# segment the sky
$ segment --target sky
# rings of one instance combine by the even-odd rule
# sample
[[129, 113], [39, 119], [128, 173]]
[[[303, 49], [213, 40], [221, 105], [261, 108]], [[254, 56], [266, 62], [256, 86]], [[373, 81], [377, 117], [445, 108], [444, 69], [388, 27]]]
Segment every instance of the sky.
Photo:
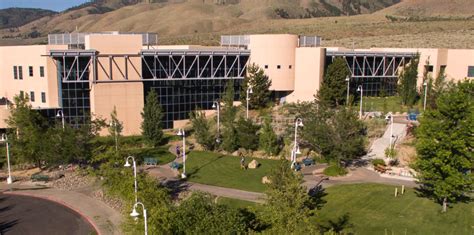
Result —
[[91, 0], [0, 0], [0, 9], [8, 8], [12, 7], [31, 8], [38, 8], [47, 9], [55, 11], [62, 11], [68, 8], [90, 1]]

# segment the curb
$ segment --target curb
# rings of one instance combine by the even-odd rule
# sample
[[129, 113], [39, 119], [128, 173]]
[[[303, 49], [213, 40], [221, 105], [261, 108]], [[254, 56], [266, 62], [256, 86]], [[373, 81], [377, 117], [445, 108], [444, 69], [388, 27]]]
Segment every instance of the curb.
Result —
[[5, 190], [4, 194], [15, 195], [25, 196], [30, 197], [38, 198], [54, 202], [72, 210], [77, 213], [87, 221], [93, 227], [95, 231], [98, 235], [102, 235], [102, 234], [97, 226], [92, 220], [92, 219], [87, 216], [81, 212], [81, 211], [74, 207], [61, 200], [54, 198], [50, 196], [46, 196], [34, 195], [26, 193], [18, 192], [6, 192]]

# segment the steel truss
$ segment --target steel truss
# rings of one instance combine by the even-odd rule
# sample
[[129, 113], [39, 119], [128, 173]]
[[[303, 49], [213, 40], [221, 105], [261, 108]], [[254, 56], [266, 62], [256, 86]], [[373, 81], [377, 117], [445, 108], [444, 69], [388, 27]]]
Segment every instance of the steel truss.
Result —
[[382, 77], [389, 78], [397, 78], [400, 72], [403, 68], [417, 53], [375, 53], [377, 52], [366, 53], [350, 52], [352, 53], [344, 52], [328, 52], [327, 55], [331, 57], [333, 61], [335, 57], [342, 57], [345, 59], [347, 66], [351, 73], [351, 77], [354, 78]]
[[244, 78], [250, 54], [249, 50], [203, 50], [199, 51], [181, 50], [149, 50], [141, 52], [142, 60], [142, 78], [147, 80], [182, 79], [209, 79]]

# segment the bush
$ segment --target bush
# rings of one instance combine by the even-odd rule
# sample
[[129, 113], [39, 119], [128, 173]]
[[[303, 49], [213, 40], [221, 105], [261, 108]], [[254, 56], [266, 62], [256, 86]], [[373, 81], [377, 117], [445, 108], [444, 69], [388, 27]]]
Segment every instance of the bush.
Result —
[[386, 165], [384, 160], [382, 159], [374, 159], [371, 161], [374, 166], [380, 165], [384, 166]]
[[342, 176], [347, 174], [347, 170], [345, 168], [335, 165], [330, 165], [330, 166], [325, 169], [324, 169], [323, 173], [328, 176]]
[[395, 149], [393, 148], [386, 148], [385, 151], [385, 157], [390, 158], [392, 159], [396, 157], [397, 153]]

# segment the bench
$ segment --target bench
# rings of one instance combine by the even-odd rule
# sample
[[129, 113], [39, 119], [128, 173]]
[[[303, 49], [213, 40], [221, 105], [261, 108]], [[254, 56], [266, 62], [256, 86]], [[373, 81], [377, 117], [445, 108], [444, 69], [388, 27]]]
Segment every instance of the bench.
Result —
[[294, 166], [294, 170], [296, 171], [300, 171], [302, 168], [301, 164], [297, 163], [295, 163]]
[[303, 164], [306, 166], [314, 165], [314, 160], [310, 158], [306, 158], [302, 160]]
[[147, 166], [157, 166], [158, 162], [159, 161], [155, 158], [144, 158], [144, 164]]
[[384, 173], [388, 170], [389, 170], [391, 169], [382, 165], [376, 165], [375, 167], [374, 165], [374, 170], [380, 172], [380, 173]]
[[170, 163], [170, 165], [171, 169], [175, 169], [178, 170], [181, 166], [182, 165], [176, 162], [174, 162]]
[[31, 176], [31, 180], [34, 182], [38, 181], [42, 181], [46, 182], [49, 181], [50, 177], [47, 175], [38, 174], [34, 174]]

